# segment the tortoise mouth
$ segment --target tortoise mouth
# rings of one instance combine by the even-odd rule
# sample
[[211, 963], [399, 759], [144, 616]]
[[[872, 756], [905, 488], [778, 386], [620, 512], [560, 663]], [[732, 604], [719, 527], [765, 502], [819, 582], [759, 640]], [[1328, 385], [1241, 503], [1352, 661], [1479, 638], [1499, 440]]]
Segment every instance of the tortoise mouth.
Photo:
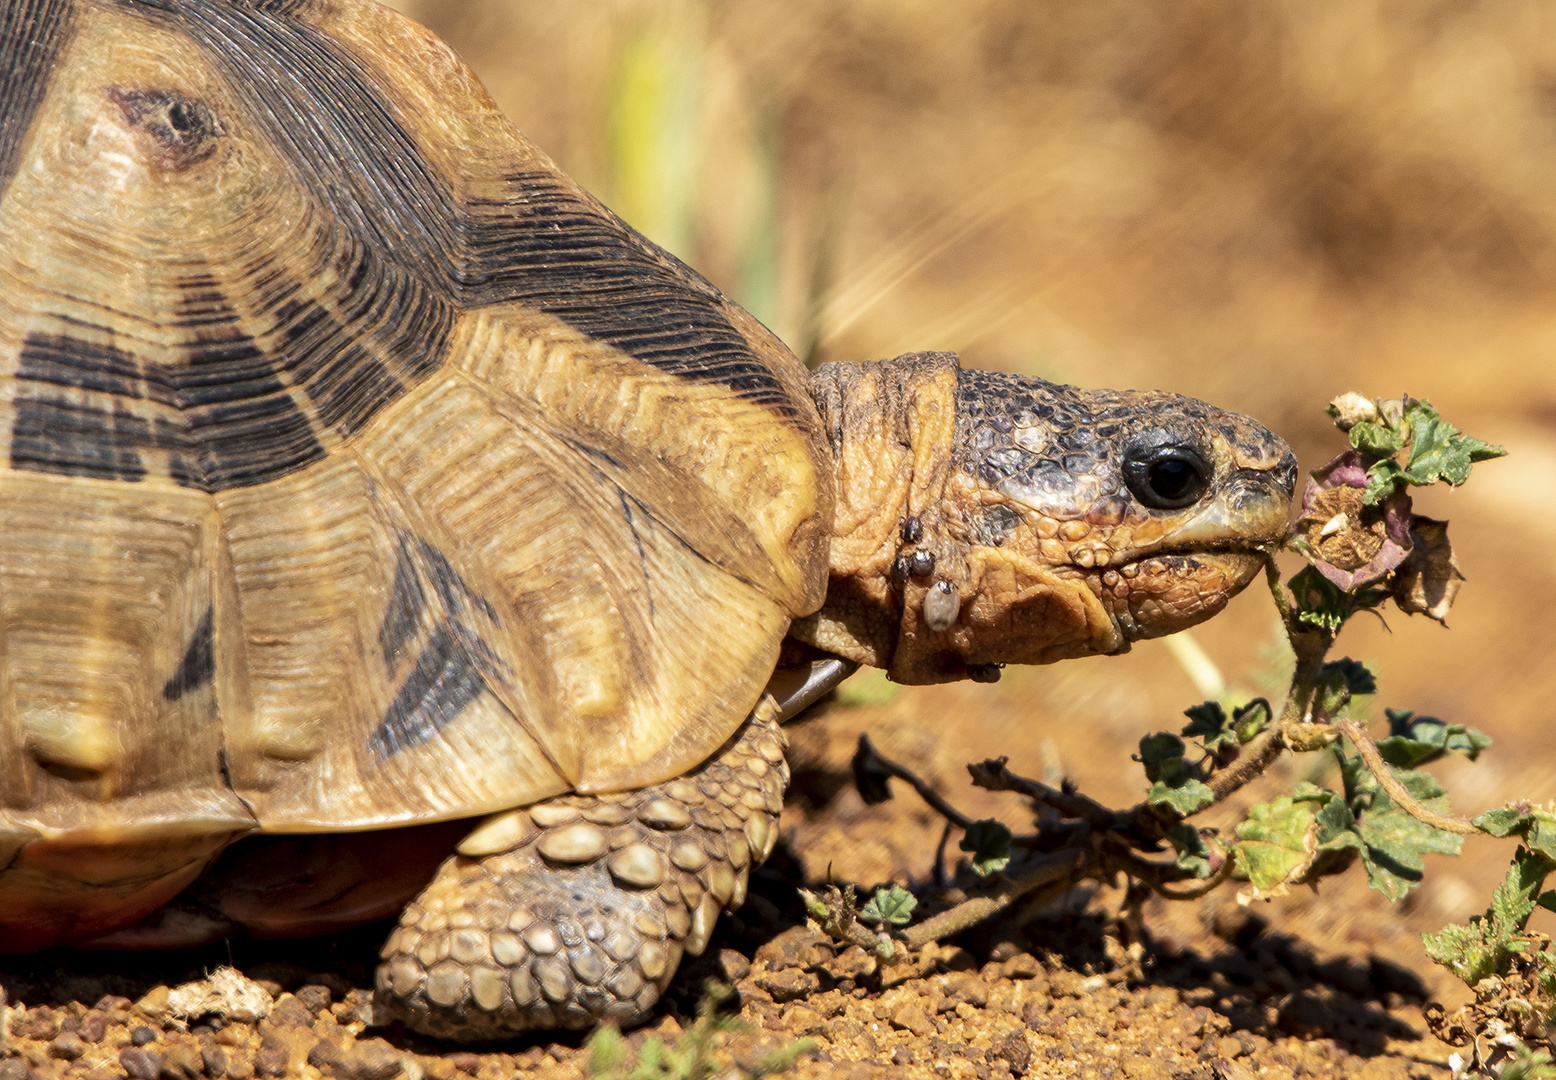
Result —
[[1125, 643], [1163, 637], [1197, 625], [1223, 610], [1229, 601], [1257, 577], [1268, 559], [1269, 545], [1260, 544], [1224, 545], [1214, 549], [1192, 548], [1153, 552], [1145, 558], [1113, 567], [1119, 576], [1112, 586], [1100, 580], [1100, 595]]

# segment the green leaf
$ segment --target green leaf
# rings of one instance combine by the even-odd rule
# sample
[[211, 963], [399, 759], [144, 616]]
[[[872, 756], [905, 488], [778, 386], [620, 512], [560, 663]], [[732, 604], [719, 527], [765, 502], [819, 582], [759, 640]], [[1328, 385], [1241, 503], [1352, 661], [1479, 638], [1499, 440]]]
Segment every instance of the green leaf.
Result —
[[890, 681], [885, 671], [874, 668], [864, 667], [837, 686], [834, 700], [838, 706], [848, 708], [885, 706], [895, 700], [901, 693], [903, 686]]
[[1320, 670], [1320, 679], [1336, 682], [1344, 687], [1353, 695], [1371, 695], [1377, 692], [1376, 678], [1364, 664], [1349, 657], [1345, 657], [1338, 660], [1326, 662]]
[[1266, 729], [1274, 718], [1268, 701], [1263, 698], [1256, 698], [1235, 711], [1232, 720], [1232, 727], [1239, 743], [1245, 744], [1251, 741]]
[[1220, 748], [1236, 746], [1240, 743], [1236, 733], [1230, 726], [1224, 708], [1216, 701], [1206, 701], [1184, 711], [1191, 722], [1182, 729], [1181, 733], [1184, 738], [1199, 738], [1206, 750], [1213, 753]]
[[817, 895], [808, 890], [802, 888], [798, 890], [808, 915], [815, 920], [823, 922], [832, 916], [831, 910]]
[[1171, 780], [1181, 776], [1185, 769], [1184, 757], [1186, 746], [1180, 737], [1163, 731], [1142, 738], [1139, 745], [1140, 752], [1137, 758], [1143, 765], [1148, 781]]
[[1167, 805], [1181, 816], [1187, 817], [1214, 803], [1214, 795], [1211, 789], [1201, 781], [1191, 778], [1184, 778], [1177, 783], [1170, 785], [1162, 781], [1155, 782], [1147, 794], [1147, 802], [1153, 805]]
[[1349, 847], [1362, 847], [1359, 836], [1354, 832], [1356, 820], [1345, 800], [1340, 794], [1305, 781], [1299, 783], [1292, 796], [1294, 802], [1315, 803], [1315, 841], [1322, 850], [1338, 850]]
[[1532, 1051], [1526, 1046], [1520, 1044], [1513, 1058], [1502, 1066], [1498, 1074], [1499, 1080], [1549, 1080], [1556, 1077], [1556, 1066], [1553, 1066], [1550, 1054], [1545, 1051]]
[[817, 1044], [815, 1039], [807, 1037], [798, 1040], [788, 1047], [773, 1051], [759, 1058], [756, 1063], [755, 1076], [760, 1077], [782, 1073], [793, 1067], [800, 1057], [816, 1048]]
[[1313, 566], [1307, 566], [1292, 577], [1288, 585], [1293, 596], [1299, 621], [1335, 633], [1350, 614], [1351, 606], [1345, 593], [1325, 578]]
[[1520, 846], [1505, 878], [1494, 891], [1491, 905], [1483, 915], [1473, 917], [1468, 925], [1451, 924], [1435, 934], [1428, 934], [1423, 937], [1428, 955], [1435, 961], [1446, 966], [1472, 987], [1488, 976], [1507, 974], [1513, 957], [1523, 952], [1528, 944], [1523, 931], [1529, 917], [1541, 901], [1540, 887], [1552, 869], [1556, 869], [1556, 860]]
[[1371, 422], [1361, 422], [1351, 428], [1349, 434], [1350, 441], [1354, 448], [1371, 457], [1389, 457], [1404, 447], [1404, 435], [1390, 425]]
[[1471, 987], [1495, 971], [1497, 955], [1496, 942], [1487, 939], [1486, 928], [1480, 916], [1474, 916], [1468, 925], [1450, 924], [1435, 932], [1423, 934], [1423, 942], [1427, 955], [1434, 961], [1450, 969]]
[[587, 1071], [589, 1076], [604, 1079], [615, 1075], [626, 1056], [628, 1045], [615, 1024], [601, 1024], [589, 1038], [588, 1047]]
[[1556, 814], [1552, 810], [1532, 808], [1522, 804], [1488, 811], [1471, 822], [1477, 828], [1493, 836], [1502, 837], [1518, 835], [1528, 848], [1556, 861]]
[[1176, 866], [1191, 873], [1195, 878], [1204, 879], [1210, 877], [1213, 871], [1211, 857], [1213, 852], [1199, 829], [1188, 823], [1182, 822], [1166, 829], [1166, 837], [1177, 853]]
[[1394, 767], [1409, 769], [1440, 758], [1451, 752], [1462, 753], [1472, 761], [1493, 741], [1481, 731], [1463, 725], [1449, 724], [1431, 716], [1417, 716], [1412, 711], [1386, 709], [1391, 735], [1377, 744], [1385, 760]]
[[1506, 876], [1494, 891], [1491, 906], [1487, 914], [1510, 933], [1522, 931], [1537, 905], [1545, 879], [1556, 866], [1556, 861], [1541, 853], [1520, 847]]
[[1184, 760], [1185, 743], [1178, 736], [1162, 732], [1141, 738], [1138, 759], [1142, 762], [1148, 779], [1154, 781], [1147, 795], [1148, 804], [1168, 806], [1181, 816], [1188, 816], [1209, 805], [1214, 801], [1213, 793], [1197, 776]]
[[1443, 481], [1456, 487], [1468, 479], [1473, 463], [1504, 456], [1506, 449], [1464, 435], [1454, 426], [1441, 418], [1440, 414], [1425, 400], [1412, 400], [1407, 403], [1403, 421], [1409, 430], [1409, 448], [1407, 460], [1402, 466], [1394, 456], [1386, 458], [1370, 467], [1366, 502], [1373, 503], [1401, 484], [1424, 486]]
[[968, 828], [959, 844], [960, 850], [973, 853], [972, 866], [975, 873], [982, 877], [1004, 868], [1009, 863], [1011, 831], [1005, 826], [992, 818], [976, 822]]
[[1282, 895], [1289, 883], [1299, 881], [1311, 864], [1316, 850], [1315, 809], [1311, 801], [1297, 801], [1287, 795], [1250, 808], [1247, 819], [1235, 829], [1238, 840], [1233, 849], [1237, 868], [1248, 880], [1259, 895]]
[[1359, 662], [1348, 657], [1326, 663], [1320, 669], [1314, 701], [1315, 714], [1327, 719], [1334, 718], [1346, 708], [1355, 695], [1376, 693], [1376, 681], [1369, 669]]
[[894, 883], [889, 888], [877, 889], [859, 913], [859, 919], [876, 923], [887, 923], [898, 926], [905, 925], [909, 922], [917, 903], [916, 896]]
[[1384, 458], [1370, 466], [1367, 473], [1368, 483], [1364, 493], [1364, 503], [1370, 505], [1378, 502], [1385, 498], [1407, 482], [1404, 469], [1394, 458]]
[[[1421, 882], [1426, 853], [1458, 854], [1463, 837], [1426, 824], [1395, 803], [1358, 758], [1345, 759], [1341, 772], [1346, 784], [1349, 805], [1357, 820], [1355, 830], [1363, 844], [1361, 851], [1370, 886], [1391, 900], [1398, 900]], [[1450, 812], [1446, 793], [1430, 774], [1411, 770], [1390, 769], [1409, 794], [1427, 808], [1445, 814]]]
[[1510, 806], [1487, 811], [1470, 822], [1476, 827], [1494, 837], [1503, 838], [1515, 832], [1522, 833], [1532, 818], [1532, 813], [1528, 810]]

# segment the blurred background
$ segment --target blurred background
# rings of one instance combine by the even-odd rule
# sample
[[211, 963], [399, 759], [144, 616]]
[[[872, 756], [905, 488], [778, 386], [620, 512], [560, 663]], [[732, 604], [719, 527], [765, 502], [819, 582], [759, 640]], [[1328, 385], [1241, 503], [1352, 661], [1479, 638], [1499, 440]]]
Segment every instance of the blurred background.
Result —
[[[1372, 665], [1383, 691], [1375, 701], [1481, 727], [1497, 741], [1477, 765], [1449, 761], [1437, 769], [1462, 813], [1556, 790], [1556, 233], [1556, 8], [1538, 1], [1354, 0], [1342, 5], [1222, 0], [1063, 3], [1056, 0], [747, 0], [605, 0], [563, 4], [501, 0], [400, 0], [395, 6], [438, 31], [473, 65], [503, 110], [566, 171], [757, 314], [808, 360], [877, 358], [917, 349], [954, 349], [965, 363], [1088, 385], [1174, 389], [1258, 416], [1286, 436], [1311, 470], [1341, 446], [1322, 409], [1340, 391], [1427, 397], [1468, 433], [1508, 446], [1510, 458], [1480, 467], [1466, 489], [1420, 497], [1417, 510], [1448, 519], [1467, 583], [1447, 632], [1423, 619], [1355, 620], [1338, 649]], [[1144, 778], [1129, 756], [1143, 733], [1180, 726], [1179, 712], [1205, 695], [1170, 647], [1153, 641], [1128, 656], [1006, 673], [1001, 684], [901, 691], [863, 679], [824, 717], [794, 730], [799, 773], [785, 828], [809, 875], [821, 877], [834, 859], [857, 881], [925, 879], [940, 829], [911, 795], [867, 809], [847, 785], [847, 763], [860, 730], [971, 811], [1020, 823], [1019, 807], [968, 789], [961, 763], [1000, 753], [1027, 775], [1072, 775], [1089, 794], [1121, 805], [1140, 797]], [[1434, 858], [1424, 888], [1394, 908], [1353, 879], [1279, 901], [1266, 914], [1280, 926], [1306, 926], [1331, 949], [1381, 951], [1428, 973], [1418, 934], [1481, 909], [1511, 850], [1472, 840], [1461, 859]], [[1268, 596], [1253, 588], [1194, 639], [1234, 690], [1272, 692], [1283, 659]], [[1192, 937], [1211, 914], [1160, 913], [1162, 933]]]

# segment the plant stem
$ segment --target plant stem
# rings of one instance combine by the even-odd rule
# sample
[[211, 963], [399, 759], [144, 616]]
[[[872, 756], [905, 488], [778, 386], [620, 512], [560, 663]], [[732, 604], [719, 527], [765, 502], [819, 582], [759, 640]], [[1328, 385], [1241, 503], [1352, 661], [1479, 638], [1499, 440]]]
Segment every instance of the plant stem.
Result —
[[971, 827], [976, 821], [957, 810], [929, 785], [910, 770], [897, 764], [879, 753], [865, 734], [860, 734], [860, 750], [868, 755], [872, 763], [888, 774], [910, 784], [923, 800], [945, 818], [964, 830]]
[[1053, 808], [1066, 817], [1085, 821], [1104, 830], [1117, 824], [1117, 815], [1115, 811], [1085, 796], [1055, 789], [1038, 781], [1022, 777], [1009, 771], [1005, 756], [966, 766], [974, 785], [992, 791], [1014, 791]]
[[1233, 766], [1213, 776], [1209, 783], [1215, 802], [1219, 803], [1262, 773], [1288, 745], [1288, 733], [1304, 721], [1326, 655], [1333, 643], [1334, 637], [1327, 632], [1306, 628], [1299, 621], [1281, 582], [1274, 558], [1265, 561], [1266, 577], [1270, 592], [1279, 611], [1294, 654], [1295, 664], [1286, 699], [1275, 727], [1243, 754]]
[[1229, 879], [1235, 866], [1235, 860], [1228, 856], [1224, 860], [1220, 869], [1210, 877], [1198, 882], [1192, 886], [1181, 890], [1168, 888], [1165, 882], [1159, 881], [1150, 883], [1153, 891], [1166, 898], [1177, 900], [1191, 900], [1203, 897]]
[[994, 896], [974, 897], [903, 932], [903, 940], [911, 948], [919, 948], [928, 943], [952, 936], [981, 922], [1007, 907], [1013, 902], [1043, 887], [1063, 883], [1067, 887], [1067, 881], [1083, 862], [1085, 853], [1079, 848], [1059, 851], [1035, 860], [1034, 865], [1020, 876], [1008, 880]]
[[1438, 829], [1463, 835], [1473, 834], [1479, 831], [1468, 819], [1437, 813], [1424, 806], [1409, 792], [1388, 767], [1376, 745], [1356, 721], [1349, 719], [1335, 720], [1332, 724], [1352, 741], [1373, 776], [1395, 802], [1415, 818]]

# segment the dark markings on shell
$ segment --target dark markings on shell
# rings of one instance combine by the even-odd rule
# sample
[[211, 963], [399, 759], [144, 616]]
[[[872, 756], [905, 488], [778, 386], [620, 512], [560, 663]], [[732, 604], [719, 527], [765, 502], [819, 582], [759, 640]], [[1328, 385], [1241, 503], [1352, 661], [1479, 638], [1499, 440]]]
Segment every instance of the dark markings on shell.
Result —
[[455, 720], [466, 707], [489, 688], [489, 681], [503, 682], [512, 674], [505, 663], [494, 653], [471, 623], [479, 616], [495, 629], [498, 615], [490, 602], [473, 589], [434, 544], [412, 533], [398, 533], [395, 574], [387, 610], [379, 631], [379, 642], [391, 674], [402, 668], [412, 642], [422, 638], [422, 645], [377, 728], [369, 735], [368, 750], [379, 760], [425, 742]]
[[648, 603], [648, 612], [651, 620], [656, 613], [654, 595], [648, 565], [647, 556], [632, 508], [634, 502], [647, 514], [646, 508], [637, 500], [618, 488], [620, 503], [627, 524], [632, 533], [639, 557], [639, 562]]
[[461, 618], [466, 614], [467, 604], [473, 611], [479, 611], [488, 621], [496, 623], [496, 611], [487, 599], [472, 588], [452, 565], [442, 551], [421, 537], [412, 537], [431, 584], [445, 611], [452, 618]]
[[120, 108], [128, 122], [144, 134], [152, 145], [154, 158], [163, 168], [174, 171], [183, 169], [209, 156], [215, 149], [222, 130], [214, 114], [204, 103], [174, 90], [114, 87], [108, 89], [108, 96]]
[[117, 345], [99, 344], [112, 333], [100, 327], [72, 328], [82, 336], [34, 334], [25, 343], [18, 370], [17, 417], [10, 450], [13, 468], [136, 482], [163, 470], [182, 486], [211, 491], [259, 484], [287, 475], [327, 456], [319, 434], [329, 429], [346, 439], [439, 365], [453, 318], [452, 306], [359, 249], [336, 256], [342, 294], [326, 297], [333, 305], [300, 296], [301, 284], [272, 266], [247, 325], [259, 328], [253, 337], [230, 294], [237, 291], [210, 271], [192, 268], [177, 281], [180, 298], [169, 313], [170, 324], [184, 335], [173, 362], [149, 361]]
[[189, 643], [178, 670], [165, 683], [162, 693], [166, 700], [175, 701], [192, 691], [210, 682], [215, 673], [214, 632], [214, 609], [208, 606], [207, 610]]
[[[745, 398], [792, 416], [796, 407], [777, 378], [730, 321], [717, 290], [555, 174], [538, 170], [511, 176], [500, 196], [461, 202], [420, 152], [367, 71], [319, 30], [286, 18], [266, 6], [257, 9], [214, 0], [127, 0], [181, 28], [213, 54], [235, 92], [346, 232], [417, 279], [465, 307], [523, 301], [658, 368], [695, 382], [722, 384]], [[425, 343], [440, 341], [430, 326], [418, 336]]]
[[[217, 275], [193, 267], [179, 280], [180, 298], [172, 314], [185, 336], [184, 363], [147, 365], [150, 386], [148, 397], [176, 408], [185, 428], [185, 450], [169, 468], [177, 483], [211, 492], [266, 482], [323, 459], [326, 453], [310, 419], [286, 384], [291, 381], [288, 358], [250, 335]], [[289, 282], [282, 287], [289, 293], [298, 287]]]
[[287, 17], [286, 8], [244, 6], [227, 0], [124, 0], [128, 6], [187, 34], [213, 57], [232, 91], [324, 207], [337, 217], [344, 229], [370, 249], [386, 253], [425, 281], [447, 281], [458, 257], [453, 195], [418, 151], [412, 136], [400, 125], [367, 74], [320, 30]]
[[462, 277], [466, 292], [477, 304], [518, 300], [554, 315], [585, 334], [606, 342], [659, 369], [698, 382], [723, 384], [747, 399], [792, 416], [795, 408], [777, 378], [730, 322], [718, 293], [712, 286], [552, 173], [537, 171], [514, 175], [503, 200], [472, 202], [467, 237], [469, 256]]
[[247, 4], [256, 10], [276, 14], [289, 14], [300, 11], [308, 6], [311, 0], [244, 0]]
[[0, 9], [0, 193], [5, 189], [16, 166], [18, 153], [31, 127], [32, 118], [45, 95], [49, 84], [48, 74], [59, 51], [69, 38], [68, 23], [71, 5], [69, 0], [8, 0]]
[[379, 629], [379, 643], [386, 663], [392, 671], [397, 666], [400, 653], [406, 642], [416, 634], [427, 606], [427, 597], [408, 545], [402, 535], [396, 554], [395, 575], [385, 616]]
[[486, 678], [493, 666], [501, 663], [482, 642], [458, 624], [445, 624], [434, 629], [412, 669], [399, 688], [384, 717], [369, 737], [369, 751], [380, 761], [406, 748], [425, 743], [457, 718], [466, 707], [488, 689]]
[[121, 396], [134, 396], [135, 358], [110, 345], [55, 335], [32, 334], [25, 340], [19, 361], [9, 464], [15, 469], [123, 481], [141, 481], [147, 473], [140, 451], [170, 436], [144, 418], [123, 408], [109, 396], [124, 387], [132, 391]]

